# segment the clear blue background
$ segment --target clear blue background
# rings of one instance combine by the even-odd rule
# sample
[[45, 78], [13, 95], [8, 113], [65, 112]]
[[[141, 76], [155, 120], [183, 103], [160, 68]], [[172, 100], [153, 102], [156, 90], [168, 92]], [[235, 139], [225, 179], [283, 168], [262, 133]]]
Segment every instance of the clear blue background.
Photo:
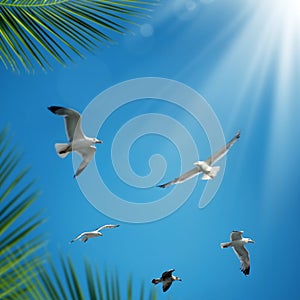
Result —
[[[213, 1], [182, 1], [164, 0], [151, 15], [151, 19], [139, 20], [152, 26], [153, 34], [145, 37], [139, 27], [132, 26], [133, 35], [115, 36], [117, 44], [100, 50], [95, 54], [86, 54], [85, 60], [76, 59], [76, 63], [65, 68], [56, 64], [53, 72], [18, 75], [1, 68], [1, 112], [0, 127], [10, 124], [13, 139], [24, 154], [23, 164], [31, 166], [30, 176], [37, 179], [42, 193], [33, 210], [45, 209], [46, 222], [40, 230], [47, 233], [48, 242], [47, 249], [54, 258], [58, 258], [58, 250], [72, 257], [78, 269], [82, 268], [85, 257], [102, 270], [106, 267], [118, 271], [123, 278], [132, 273], [134, 283], [138, 288], [144, 279], [147, 291], [152, 288], [151, 279], [172, 267], [184, 281], [175, 283], [165, 295], [157, 285], [158, 299], [284, 299], [299, 299], [299, 234], [299, 182], [300, 92], [300, 62], [299, 58], [300, 42], [300, 6], [294, 1], [217, 0]], [[196, 90], [206, 99], [220, 120], [226, 140], [230, 139], [237, 129], [241, 129], [241, 138], [228, 154], [224, 180], [213, 201], [204, 209], [197, 208], [205, 183], [199, 180], [197, 187], [188, 201], [172, 215], [155, 222], [144, 224], [129, 224], [113, 220], [99, 212], [87, 201], [73, 178], [71, 156], [62, 161], [55, 153], [53, 143], [66, 141], [62, 118], [53, 115], [46, 109], [50, 105], [59, 105], [74, 108], [80, 112], [102, 91], [122, 81], [145, 76], [163, 77], [180, 81]], [[154, 141], [166, 146], [162, 154], [169, 164], [164, 180], [175, 178], [180, 170], [179, 153], [165, 140], [154, 136], [152, 142], [140, 140], [133, 148], [132, 166], [138, 174], [148, 174], [148, 156], [158, 151]], [[220, 249], [219, 243], [228, 240], [231, 230], [245, 230], [245, 236], [253, 238], [256, 243], [247, 246], [251, 255], [251, 274], [246, 278], [239, 270], [239, 263], [231, 249]], [[109, 175], [111, 171], [109, 142], [120, 125], [117, 116], [98, 135], [105, 143], [98, 146], [95, 159]], [[200, 127], [194, 126], [190, 116], [170, 107], [169, 111], [157, 104], [155, 110], [179, 116], [190, 126], [198, 146], [204, 144], [203, 157], [195, 157], [195, 161], [209, 156], [207, 140]], [[120, 223], [120, 228], [105, 231], [103, 237], [83, 243], [67, 244], [70, 240], [80, 232], [98, 227], [107, 223]], [[151, 189], [127, 192], [128, 201], [138, 202], [143, 193], [157, 199], [169, 191]], [[138, 107], [131, 106], [122, 118], [138, 115]], [[105, 180], [117, 180], [110, 185], [122, 189], [115, 175]], [[147, 107], [143, 106], [143, 112], [148, 112]]]

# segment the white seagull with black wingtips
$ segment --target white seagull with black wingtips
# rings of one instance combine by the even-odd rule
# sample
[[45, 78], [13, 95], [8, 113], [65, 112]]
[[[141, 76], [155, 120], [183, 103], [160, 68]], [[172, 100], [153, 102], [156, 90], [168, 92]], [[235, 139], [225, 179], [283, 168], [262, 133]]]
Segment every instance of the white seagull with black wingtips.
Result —
[[203, 173], [202, 180], [209, 180], [214, 178], [217, 174], [220, 168], [219, 166], [215, 166], [214, 168], [213, 164], [214, 164], [227, 154], [227, 153], [231, 147], [240, 137], [240, 131], [238, 131], [232, 139], [226, 145], [221, 148], [215, 153], [204, 161], [198, 161], [194, 163], [196, 167], [188, 171], [175, 179], [164, 184], [158, 185], [158, 187], [163, 188], [165, 188], [174, 184], [179, 184], [184, 182], [200, 174], [201, 173]]
[[182, 281], [181, 278], [178, 277], [171, 274], [175, 271], [175, 269], [171, 269], [169, 270], [164, 272], [161, 276], [161, 278], [157, 278], [152, 280], [153, 285], [154, 284], [158, 284], [158, 283], [162, 282], [163, 293], [164, 292], [165, 292], [169, 289], [173, 282], [174, 281]]
[[243, 231], [232, 231], [230, 238], [231, 240], [230, 242], [222, 243], [221, 244], [221, 248], [223, 248], [232, 247], [235, 253], [239, 259], [241, 264], [241, 270], [246, 276], [250, 274], [250, 259], [249, 254], [247, 250], [244, 246], [245, 244], [250, 243], [254, 243], [253, 239], [248, 238], [244, 238], [242, 237]]
[[86, 167], [90, 161], [93, 157], [96, 150], [95, 144], [103, 142], [95, 138], [86, 137], [82, 130], [81, 125], [81, 115], [75, 110], [58, 106], [51, 106], [47, 108], [53, 113], [65, 117], [65, 123], [66, 133], [69, 139], [69, 143], [61, 144], [63, 143], [56, 143], [55, 146], [57, 154], [62, 158], [66, 157], [70, 152], [74, 151], [80, 154], [83, 159], [76, 172], [74, 175], [74, 177], [78, 176]]
[[85, 232], [82, 233], [75, 238], [71, 241], [69, 242], [71, 243], [75, 242], [75, 241], [80, 239], [83, 242], [88, 242], [86, 241], [90, 238], [93, 238], [101, 236], [103, 236], [103, 235], [100, 231], [104, 229], [113, 228], [119, 227], [121, 225], [115, 225], [109, 224], [107, 225], [101, 226], [101, 227], [93, 231]]

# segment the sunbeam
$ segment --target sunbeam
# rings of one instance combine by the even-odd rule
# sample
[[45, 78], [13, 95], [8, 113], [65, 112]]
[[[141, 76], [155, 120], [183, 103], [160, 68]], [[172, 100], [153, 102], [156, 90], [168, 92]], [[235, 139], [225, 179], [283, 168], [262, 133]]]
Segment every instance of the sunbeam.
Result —
[[[274, 203], [274, 198], [270, 197], [273, 186], [282, 184], [282, 173], [290, 173], [288, 162], [294, 150], [289, 146], [296, 143], [295, 136], [300, 136], [300, 127], [295, 125], [298, 119], [297, 113], [300, 109], [298, 98], [300, 97], [299, 81], [300, 77], [300, 61], [299, 57], [300, 45], [300, 0], [267, 0], [265, 1], [250, 1], [246, 2], [252, 7], [244, 15], [244, 19], [235, 30], [235, 35], [229, 47], [226, 48], [207, 80], [206, 84], [207, 94], [219, 101], [224, 101], [223, 111], [230, 115], [230, 121], [226, 120], [225, 131], [233, 130], [237, 122], [242, 122], [247, 133], [244, 139], [245, 149], [250, 146], [251, 140], [258, 130], [264, 132], [265, 138], [261, 141], [264, 145], [264, 158], [260, 157], [262, 178], [265, 198], [270, 200], [264, 201], [264, 209], [269, 209], [271, 202], [277, 209], [281, 208], [281, 203]], [[257, 125], [263, 118], [265, 127], [261, 128]], [[233, 28], [229, 22], [227, 28]], [[229, 98], [231, 105], [226, 105]]]

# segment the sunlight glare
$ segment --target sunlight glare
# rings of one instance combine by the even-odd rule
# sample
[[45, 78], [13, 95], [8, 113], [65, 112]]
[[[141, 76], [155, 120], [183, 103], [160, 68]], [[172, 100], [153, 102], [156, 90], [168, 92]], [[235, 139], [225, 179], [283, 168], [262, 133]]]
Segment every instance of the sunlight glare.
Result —
[[299, 25], [300, 24], [299, 20], [300, 16], [300, 1], [298, 0], [275, 0], [277, 1], [272, 1], [272, 7], [273, 5], [278, 14], [284, 22], [294, 22]]

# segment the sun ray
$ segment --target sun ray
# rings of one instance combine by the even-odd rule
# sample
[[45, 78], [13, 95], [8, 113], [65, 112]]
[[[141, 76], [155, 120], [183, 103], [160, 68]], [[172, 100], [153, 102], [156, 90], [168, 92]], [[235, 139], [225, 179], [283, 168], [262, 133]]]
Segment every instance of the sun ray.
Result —
[[300, 2], [293, 0], [266, 1], [261, 7], [262, 12], [269, 20], [269, 26], [273, 33], [269, 38], [270, 42], [269, 47], [274, 48], [273, 59], [276, 63], [273, 86], [273, 96], [270, 109], [269, 133], [267, 136], [267, 156], [264, 166], [264, 210], [265, 212], [271, 208], [279, 214], [285, 202], [274, 201], [279, 199], [274, 192], [274, 186], [288, 186], [288, 181], [291, 175], [290, 167], [293, 163], [292, 158], [293, 149], [291, 149], [291, 145], [295, 144], [295, 136], [299, 136], [299, 123], [297, 114], [300, 110], [299, 98], [300, 94], [299, 84], [300, 74], [299, 46], [300, 26]]
[[[230, 46], [226, 48], [218, 62], [208, 76], [206, 83], [206, 93], [213, 99], [223, 101], [222, 113], [230, 117], [231, 122], [226, 121], [226, 130], [232, 130], [240, 116], [248, 134], [244, 137], [245, 144], [251, 145], [246, 136], [251, 136], [250, 131], [258, 130], [257, 123], [263, 112], [265, 118], [262, 130], [265, 135], [264, 142], [266, 147], [259, 152], [266, 157], [262, 161], [261, 171], [263, 192], [267, 196], [263, 206], [268, 210], [271, 204], [279, 210], [281, 203], [271, 203], [270, 191], [274, 190], [274, 182], [279, 183], [288, 178], [277, 172], [279, 166], [288, 173], [289, 171], [283, 161], [292, 160], [289, 156], [290, 146], [294, 144], [295, 133], [300, 134], [300, 126], [297, 114], [300, 110], [300, 57], [299, 53], [300, 47], [300, 0], [273, 0], [259, 1], [252, 1], [251, 10], [247, 10], [244, 22], [239, 23], [240, 28], [234, 28], [235, 32], [238, 32], [232, 40]], [[285, 156], [285, 160], [277, 161], [281, 156]], [[299, 126], [295, 127], [297, 121]], [[228, 28], [232, 28], [229, 23]]]

